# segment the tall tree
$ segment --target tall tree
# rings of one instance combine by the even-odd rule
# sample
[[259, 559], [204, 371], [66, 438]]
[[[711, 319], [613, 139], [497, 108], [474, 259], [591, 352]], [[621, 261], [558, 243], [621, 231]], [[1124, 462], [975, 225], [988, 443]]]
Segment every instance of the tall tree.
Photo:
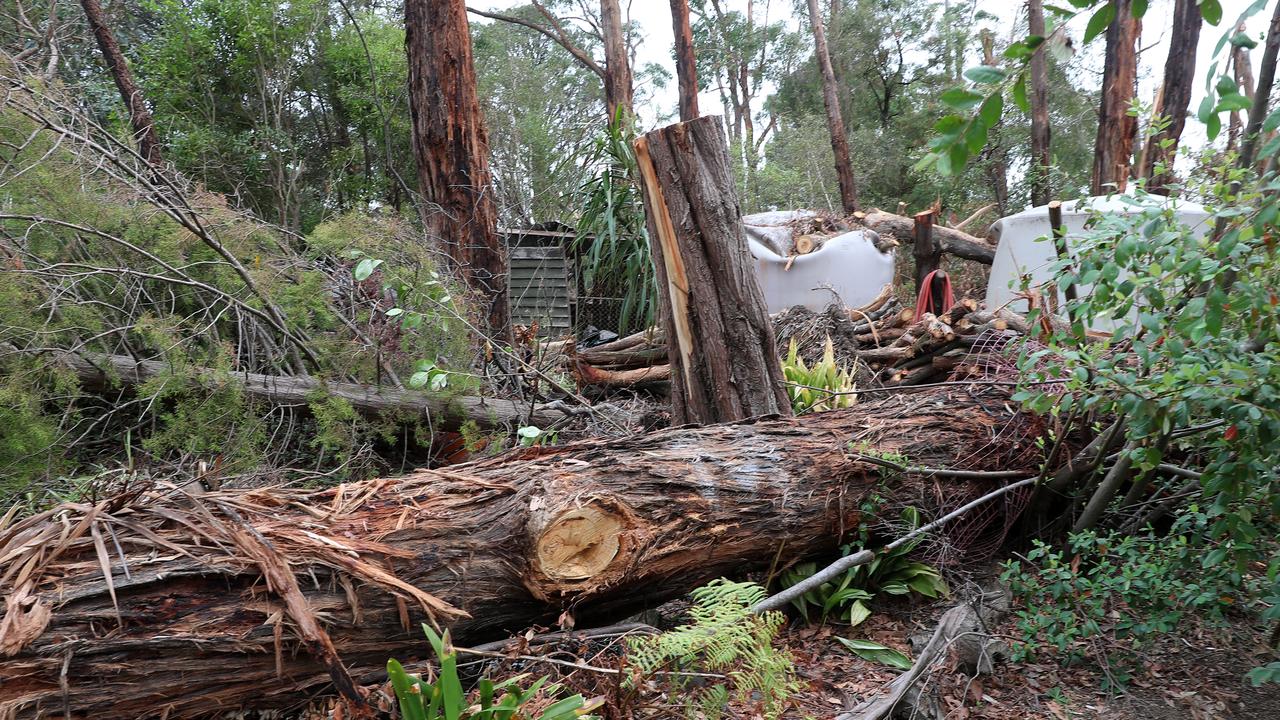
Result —
[[420, 191], [427, 206], [427, 234], [440, 242], [470, 288], [483, 300], [490, 330], [504, 335], [510, 330], [507, 296], [507, 258], [496, 231], [496, 208], [490, 188], [487, 136], [477, 92], [469, 28], [464, 0], [405, 0], [406, 47], [409, 70], [409, 97], [412, 120], [413, 150], [417, 165]]
[[1137, 131], [1137, 118], [1127, 113], [1135, 91], [1137, 71], [1137, 43], [1141, 30], [1141, 21], [1134, 15], [1132, 0], [1111, 0], [1115, 16], [1106, 31], [1106, 47], [1099, 120], [1090, 190], [1094, 196], [1114, 191], [1123, 191], [1127, 185]]
[[633, 103], [634, 90], [626, 40], [619, 3], [619, 0], [600, 0], [601, 25], [606, 63], [605, 90], [606, 101], [611, 120], [619, 118], [620, 114], [624, 119], [634, 114]]
[[[1048, 93], [1047, 42], [1043, 42], [1035, 50], [1030, 62], [1031, 95], [1030, 99], [1031, 115], [1030, 148], [1032, 169], [1029, 175], [1031, 204], [1035, 206], [1045, 205], [1051, 200], [1051, 132], [1049, 120]], [[1027, 0], [1029, 33], [1044, 38], [1046, 34], [1043, 0]]]
[[[1255, 95], [1255, 84], [1248, 46], [1240, 45], [1233, 47], [1231, 54], [1231, 64], [1235, 81], [1243, 95], [1252, 101]], [[1234, 110], [1229, 115], [1228, 149], [1232, 149], [1238, 146], [1243, 125], [1240, 111]], [[1240, 23], [1235, 31], [1239, 34], [1247, 32], [1247, 27], [1245, 23]]]
[[123, 101], [128, 110], [132, 129], [139, 148], [139, 154], [152, 164], [159, 164], [162, 160], [159, 141], [155, 131], [153, 118], [146, 104], [140, 88], [134, 80], [118, 43], [106, 22], [100, 3], [96, 0], [81, 0], [81, 5], [101, 51], [104, 61], [112, 76]]
[[699, 116], [698, 101], [698, 84], [696, 68], [696, 57], [694, 49], [688, 0], [670, 0], [672, 16], [676, 66], [678, 80], [680, 120], [685, 122], [695, 119]]
[[1180, 137], [1185, 125], [1195, 77], [1195, 60], [1202, 22], [1197, 0], [1175, 0], [1173, 23], [1159, 102], [1156, 109], [1157, 115], [1167, 119], [1167, 126], [1150, 136], [1142, 156], [1143, 161], [1139, 176], [1148, 179], [1147, 190], [1164, 195], [1170, 194], [1169, 186], [1174, 180], [1173, 166]]
[[809, 15], [815, 42], [815, 52], [822, 76], [823, 96], [840, 191], [842, 208], [846, 214], [858, 211], [857, 190], [850, 157], [847, 138], [838, 98], [835, 78], [827, 46], [822, 17], [819, 12], [817, 0], [808, 0]]

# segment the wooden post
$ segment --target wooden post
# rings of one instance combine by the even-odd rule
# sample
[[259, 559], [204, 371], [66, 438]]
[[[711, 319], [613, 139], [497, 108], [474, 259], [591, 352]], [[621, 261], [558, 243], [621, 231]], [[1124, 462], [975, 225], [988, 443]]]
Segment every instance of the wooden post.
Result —
[[643, 187], [647, 224], [660, 294], [665, 296], [661, 320], [668, 339], [668, 355], [671, 365], [673, 424], [723, 422], [768, 414], [790, 415], [791, 409], [775, 347], [773, 330], [747, 245], [732, 176], [724, 130], [719, 116], [707, 116], [650, 132], [634, 143]]
[[[933, 228], [933, 210], [925, 210], [914, 215], [914, 250], [913, 254], [916, 262], [916, 295], [920, 294], [926, 275], [940, 268], [942, 251], [940, 245], [934, 237]], [[935, 297], [935, 308], [939, 307], [942, 299]], [[940, 287], [940, 283], [935, 286]]]

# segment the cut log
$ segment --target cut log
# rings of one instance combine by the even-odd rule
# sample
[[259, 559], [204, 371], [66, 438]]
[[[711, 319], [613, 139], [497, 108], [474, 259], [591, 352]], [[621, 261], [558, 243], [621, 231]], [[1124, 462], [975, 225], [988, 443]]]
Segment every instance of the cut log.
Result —
[[766, 414], [789, 414], [791, 409], [775, 344], [775, 337], [745, 237], [721, 119], [715, 115], [654, 130], [636, 141], [635, 148], [644, 194], [645, 213], [660, 294], [665, 298], [661, 313], [672, 373], [672, 419], [675, 424], [726, 422]]
[[671, 375], [671, 367], [666, 364], [620, 370], [600, 368], [581, 361], [574, 364], [573, 377], [580, 387], [592, 386], [599, 387], [625, 388], [660, 382], [669, 382]]
[[[950, 228], [935, 226], [932, 231], [934, 239], [940, 246], [943, 252], [962, 258], [989, 265], [994, 262], [995, 246], [975, 236]], [[866, 227], [878, 233], [891, 235], [904, 244], [914, 244], [915, 232], [915, 224], [913, 218], [877, 210], [867, 214], [863, 222]]]
[[1036, 420], [1010, 409], [1004, 391], [977, 387], [896, 395], [832, 413], [661, 431], [632, 437], [524, 450], [465, 465], [319, 490], [280, 488], [186, 496], [175, 490], [121, 495], [94, 505], [70, 503], [18, 522], [0, 521], [4, 616], [0, 624], [0, 717], [217, 717], [239, 709], [293, 708], [318, 695], [334, 694], [334, 678], [349, 678], [356, 686], [379, 681], [389, 656], [411, 661], [427, 653], [418, 623], [431, 620], [449, 628], [460, 644], [489, 641], [572, 609], [580, 623], [603, 621], [681, 594], [711, 579], [833, 549], [862, 523], [861, 502], [874, 493], [936, 513], [938, 498], [975, 497], [1003, 483], [992, 479], [947, 479], [898, 474], [886, 481], [878, 466], [856, 459], [856, 447], [901, 454], [923, 466], [1036, 471]]
[[[308, 376], [281, 376], [242, 372], [219, 372], [206, 368], [183, 368], [189, 379], [195, 379], [212, 387], [225, 383], [238, 383], [249, 396], [279, 405], [307, 405], [314, 401], [317, 393], [344, 400], [360, 413], [373, 416], [397, 413], [430, 417], [434, 429], [457, 430], [465, 423], [473, 422], [485, 429], [510, 425], [534, 425], [545, 428], [564, 418], [566, 413], [553, 405], [531, 404], [507, 399], [431, 394], [391, 387], [324, 381]], [[50, 361], [74, 371], [85, 387], [97, 389], [121, 385], [133, 387], [172, 372], [173, 368], [165, 362], [150, 360], [135, 361], [132, 357], [91, 353], [78, 354], [59, 352]]]

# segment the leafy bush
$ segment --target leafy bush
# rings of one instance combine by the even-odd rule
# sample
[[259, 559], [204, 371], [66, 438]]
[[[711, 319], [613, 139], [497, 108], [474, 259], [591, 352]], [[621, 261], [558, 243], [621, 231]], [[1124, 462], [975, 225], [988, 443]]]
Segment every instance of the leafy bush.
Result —
[[763, 718], [780, 718], [788, 696], [798, 689], [792, 659], [788, 653], [774, 649], [773, 641], [785, 618], [778, 612], [752, 613], [751, 607], [767, 596], [764, 588], [753, 583], [741, 583], [720, 579], [692, 592], [693, 606], [689, 612], [691, 623], [660, 635], [628, 639], [628, 660], [642, 680], [662, 670], [725, 674], [728, 683], [695, 684], [689, 676], [669, 675], [673, 698], [683, 697], [688, 710], [698, 712], [709, 720], [721, 717], [730, 699], [743, 703], [754, 702]]
[[[1039, 540], [1023, 560], [1006, 562], [1002, 576], [1024, 606], [1015, 613], [1022, 638], [1011, 646], [1014, 661], [1049, 654], [1067, 665], [1089, 658], [1108, 670], [1109, 682], [1121, 687], [1127, 681], [1139, 650], [1161, 635], [1171, 632], [1192, 612], [1220, 621], [1226, 609], [1241, 605], [1249, 597], [1257, 580], [1242, 576], [1226, 563], [1201, 563], [1202, 556], [1226, 554], [1226, 548], [1209, 549], [1197, 545], [1198, 532], [1203, 530], [1204, 515], [1199, 524], [1183, 521], [1177, 533], [1162, 538], [1153, 533], [1137, 536], [1087, 531], [1070, 535], [1067, 551], [1052, 548]], [[1104, 647], [1118, 648], [1119, 652], [1105, 655]]]
[[857, 401], [853, 392], [856, 388], [852, 371], [835, 361], [833, 343], [828, 335], [825, 344], [823, 358], [811, 367], [807, 366], [803, 358], [799, 356], [796, 339], [791, 340], [787, 356], [782, 363], [784, 377], [789, 384], [788, 389], [794, 412], [798, 414], [849, 407]]
[[[525, 689], [519, 685], [528, 675], [519, 675], [498, 683], [483, 678], [479, 681], [474, 701], [464, 692], [457, 668], [457, 654], [449, 648], [448, 632], [441, 636], [425, 623], [423, 628], [440, 663], [440, 672], [434, 682], [407, 673], [397, 660], [391, 658], [386, 666], [403, 720], [513, 720], [526, 715], [517, 715], [522, 707], [538, 696], [539, 692], [553, 693], [557, 686], [545, 684], [547, 677], [539, 678]], [[573, 720], [580, 717], [591, 718], [585, 714], [598, 705], [598, 701], [589, 704], [578, 694], [557, 701], [534, 716], [526, 716], [536, 720]]]

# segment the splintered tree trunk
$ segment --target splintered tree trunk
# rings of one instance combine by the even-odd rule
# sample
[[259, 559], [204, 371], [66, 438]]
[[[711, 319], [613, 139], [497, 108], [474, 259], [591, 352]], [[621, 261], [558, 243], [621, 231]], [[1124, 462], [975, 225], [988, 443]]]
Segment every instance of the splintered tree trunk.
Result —
[[659, 290], [667, 299], [662, 305], [663, 325], [667, 337], [677, 339], [667, 347], [672, 373], [673, 422], [677, 424], [726, 422], [761, 415], [791, 413], [774, 342], [774, 334], [746, 241], [729, 161], [724, 131], [719, 116], [707, 116], [650, 132], [634, 144], [643, 187], [646, 216]]
[[671, 7], [679, 94], [679, 103], [680, 121], [685, 122], [696, 119], [699, 115], [698, 102], [698, 83], [696, 71], [696, 59], [690, 21], [690, 12], [687, 0], [670, 0]]
[[1114, 0], [1117, 15], [1106, 31], [1106, 44], [1102, 91], [1090, 193], [1096, 195], [1124, 191], [1127, 185], [1137, 130], [1137, 118], [1127, 114], [1135, 92], [1137, 69], [1136, 45], [1140, 34], [1141, 22], [1132, 13], [1132, 0]]
[[819, 14], [817, 0], [807, 0], [812, 29], [815, 41], [815, 53], [822, 73], [823, 95], [842, 204], [842, 210], [847, 214], [852, 214], [858, 210], [857, 190], [850, 157], [847, 138], [840, 108], [835, 77], [829, 54], [821, 15]]
[[[998, 486], [998, 480], [891, 474], [850, 452], [898, 453], [923, 466], [946, 467], [963, 459], [971, 469], [1036, 469], [1035, 422], [1009, 409], [1004, 392], [967, 388], [947, 394], [925, 393], [868, 402], [856, 408], [808, 416], [693, 428], [521, 451], [471, 464], [318, 490], [280, 488], [187, 496], [173, 490], [120, 496], [95, 504], [71, 504], [0, 527], [0, 587], [5, 613], [0, 625], [0, 717], [171, 718], [222, 717], [237, 710], [294, 709], [318, 695], [359, 696], [358, 686], [380, 681], [388, 658], [422, 660], [428, 653], [419, 624], [433, 618], [463, 646], [502, 637], [571, 609], [580, 627], [659, 603], [715, 578], [832, 550], [864, 522], [859, 506], [874, 493], [938, 515]], [[993, 529], [1011, 520], [997, 515]]]
[[[1030, 64], [1031, 98], [1031, 126], [1030, 147], [1032, 168], [1030, 174], [1030, 199], [1033, 206], [1047, 205], [1051, 198], [1051, 132], [1048, 109], [1048, 87], [1047, 62], [1045, 42], [1034, 51]], [[1043, 0], [1028, 0], [1028, 29], [1031, 34], [1044, 37], [1046, 33]]]
[[415, 154], [428, 234], [442, 245], [468, 285], [482, 301], [490, 330], [504, 335], [510, 326], [507, 296], [507, 257], [496, 230], [497, 216], [491, 188], [486, 129], [477, 93], [468, 22], [464, 0], [405, 0], [406, 47], [409, 67], [409, 93]]
[[1175, 181], [1174, 162], [1180, 137], [1184, 128], [1195, 79], [1195, 60], [1202, 22], [1197, 0], [1175, 0], [1174, 16], [1159, 103], [1156, 109], [1158, 115], [1169, 120], [1168, 126], [1148, 139], [1140, 175], [1148, 179], [1147, 188], [1150, 192], [1166, 195], [1170, 193], [1169, 185]]
[[629, 121], [630, 116], [634, 114], [633, 105], [633, 83], [620, 7], [618, 0], [601, 0], [600, 5], [602, 30], [606, 63], [605, 72], [605, 89], [606, 101], [611, 123], [618, 119], [620, 110], [623, 121]]
[[162, 160], [159, 141], [155, 131], [153, 118], [146, 104], [140, 88], [136, 83], [127, 64], [119, 45], [107, 24], [99, 0], [80, 0], [88, 22], [94, 34], [106, 65], [112, 75], [123, 102], [128, 109], [132, 130], [138, 145], [140, 155], [150, 163], [158, 165]]

